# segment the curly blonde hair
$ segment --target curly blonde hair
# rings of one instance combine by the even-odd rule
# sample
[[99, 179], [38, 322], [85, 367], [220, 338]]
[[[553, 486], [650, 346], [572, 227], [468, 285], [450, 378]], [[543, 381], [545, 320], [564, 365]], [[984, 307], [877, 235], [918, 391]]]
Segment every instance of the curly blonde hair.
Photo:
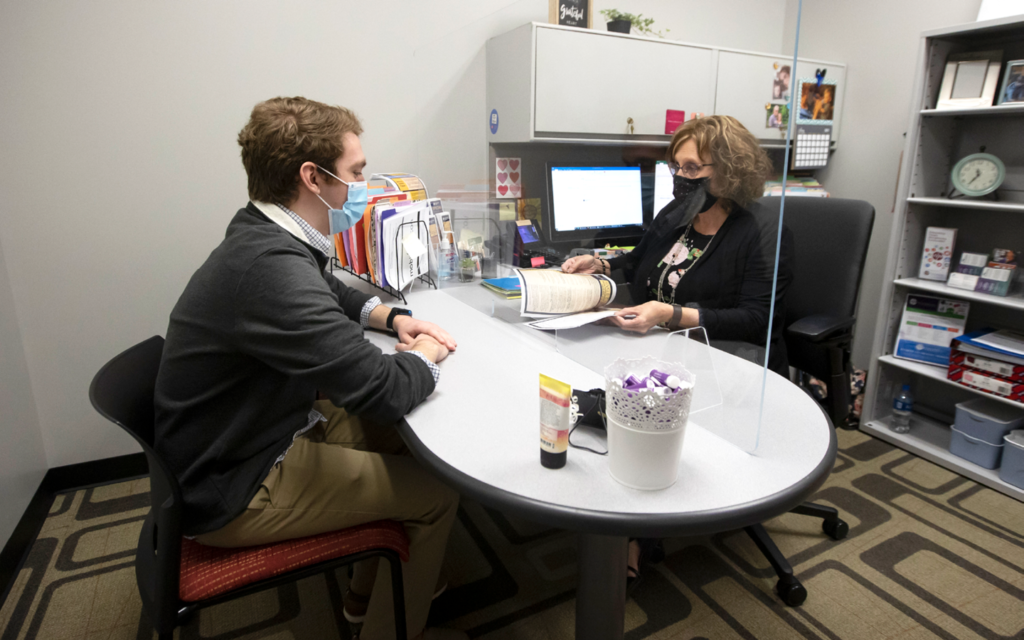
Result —
[[363, 128], [354, 113], [342, 107], [329, 105], [301, 97], [277, 97], [255, 105], [248, 122], [238, 135], [242, 161], [247, 173], [249, 197], [254, 201], [288, 204], [297, 196], [300, 166], [306, 162], [313, 162], [322, 167], [333, 169], [336, 160], [343, 155], [343, 135], [349, 132], [360, 135]]
[[681, 146], [687, 141], [693, 139], [696, 143], [699, 155], [714, 164], [714, 172], [711, 183], [711, 191], [731, 204], [746, 205], [762, 195], [764, 191], [764, 183], [772, 171], [772, 165], [767, 155], [751, 132], [732, 116], [714, 115], [688, 121], [675, 132], [669, 145], [667, 157], [671, 162]]

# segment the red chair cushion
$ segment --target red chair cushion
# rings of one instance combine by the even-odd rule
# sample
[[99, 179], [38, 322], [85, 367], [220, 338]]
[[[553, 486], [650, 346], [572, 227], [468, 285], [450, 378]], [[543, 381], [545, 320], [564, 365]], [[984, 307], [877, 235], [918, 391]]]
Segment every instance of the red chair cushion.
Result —
[[402, 523], [388, 520], [382, 520], [337, 531], [259, 546], [227, 549], [203, 545], [193, 540], [182, 539], [179, 598], [187, 603], [209, 598], [266, 579], [328, 560], [369, 550], [385, 548], [397, 552], [403, 561], [409, 561], [409, 541]]

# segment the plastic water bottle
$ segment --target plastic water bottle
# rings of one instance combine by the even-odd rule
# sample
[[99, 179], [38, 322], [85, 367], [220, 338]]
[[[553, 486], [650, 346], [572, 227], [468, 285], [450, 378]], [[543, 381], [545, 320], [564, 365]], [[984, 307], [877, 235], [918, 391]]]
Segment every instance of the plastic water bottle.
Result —
[[907, 433], [910, 429], [910, 416], [913, 409], [913, 398], [911, 394], [909, 384], [904, 384], [901, 391], [896, 395], [893, 401], [893, 407], [891, 423], [891, 428], [894, 432], [901, 433]]

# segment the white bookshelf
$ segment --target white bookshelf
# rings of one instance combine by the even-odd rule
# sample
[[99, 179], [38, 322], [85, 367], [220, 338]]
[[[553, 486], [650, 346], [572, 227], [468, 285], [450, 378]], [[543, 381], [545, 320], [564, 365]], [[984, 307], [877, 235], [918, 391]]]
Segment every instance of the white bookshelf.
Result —
[[987, 398], [1024, 410], [1024, 404], [1016, 401], [962, 385], [947, 378], [947, 369], [929, 364], [903, 359], [890, 355], [879, 357], [879, 362], [886, 365], [904, 370], [918, 376], [938, 381], [972, 395]]
[[993, 117], [1019, 115], [1024, 113], [1024, 104], [1016, 103], [1017, 104], [999, 105], [985, 107], [950, 109], [939, 110], [933, 109], [922, 109], [919, 112], [922, 117], [953, 117], [972, 116]]
[[[995, 248], [1017, 249], [1024, 246], [1024, 155], [1019, 151], [1024, 137], [1024, 104], [948, 110], [934, 109], [949, 54], [1002, 48], [1005, 60], [1024, 58], [1024, 22], [1018, 17], [923, 33], [916, 61], [916, 75], [883, 286], [862, 415], [861, 430], [1024, 502], [1024, 491], [998, 479], [998, 470], [986, 470], [947, 451], [956, 403], [983, 396], [1024, 410], [1024, 404], [975, 390], [947, 379], [945, 368], [893, 357], [900, 320], [909, 294], [924, 293], [970, 302], [967, 331], [990, 327], [1024, 331], [1024, 296], [1002, 297], [953, 288], [941, 282], [917, 278], [925, 231], [930, 226], [958, 229], [953, 259], [955, 266], [962, 251], [987, 252]], [[1007, 178], [995, 199], [951, 198], [950, 172], [961, 157], [984, 150], [1001, 158], [1007, 167]], [[893, 396], [903, 384], [910, 384], [915, 398], [915, 412], [909, 434], [898, 434], [889, 429]]]
[[946, 297], [952, 297], [972, 302], [1024, 311], [1024, 298], [1016, 295], [1004, 297], [961, 289], [949, 286], [943, 282], [912, 277], [893, 280], [896, 286], [940, 295]]
[[911, 197], [906, 199], [907, 204], [966, 209], [981, 211], [1011, 212], [1024, 214], [1024, 204], [960, 198], [956, 199], [929, 197]]
[[948, 452], [951, 433], [949, 425], [919, 414], [912, 414], [909, 433], [897, 433], [889, 429], [889, 417], [867, 422], [862, 425], [861, 430], [937, 464], [1019, 500], [1024, 501], [1024, 490], [1004, 482], [999, 477], [999, 469], [986, 469]]

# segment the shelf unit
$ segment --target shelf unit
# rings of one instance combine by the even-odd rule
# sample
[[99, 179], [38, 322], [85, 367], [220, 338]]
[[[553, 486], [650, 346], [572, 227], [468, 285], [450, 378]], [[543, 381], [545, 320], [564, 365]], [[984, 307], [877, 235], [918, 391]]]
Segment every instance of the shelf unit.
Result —
[[[989, 326], [1024, 331], [1024, 296], [1001, 297], [953, 288], [942, 282], [917, 278], [926, 227], [950, 227], [958, 230], [954, 252], [954, 265], [963, 251], [987, 252], [998, 246], [1016, 250], [1024, 245], [1024, 144], [1024, 104], [938, 111], [934, 109], [948, 54], [1002, 48], [1005, 60], [1024, 59], [1024, 23], [1019, 16], [923, 33], [916, 62], [917, 71], [882, 294], [862, 417], [862, 430], [1023, 502], [1024, 491], [998, 479], [998, 470], [986, 470], [947, 451], [957, 403], [982, 396], [1023, 409], [1023, 404], [978, 391], [946, 379], [946, 369], [893, 357], [899, 324], [908, 295], [926, 293], [970, 302], [967, 331]], [[982, 150], [1000, 157], [1007, 166], [1007, 178], [999, 192], [999, 201], [947, 197], [953, 189], [949, 174], [959, 158]], [[916, 399], [910, 433], [898, 434], [889, 429], [893, 396], [902, 384], [910, 384]]]
[[964, 300], [1024, 311], [1024, 298], [1016, 295], [1003, 297], [951, 287], [942, 282], [911, 277], [913, 278], [901, 278], [894, 281], [895, 286], [932, 293], [948, 297], [954, 297]]
[[912, 414], [909, 433], [897, 433], [889, 429], [889, 417], [867, 422], [861, 427], [863, 431], [939, 465], [957, 472], [982, 484], [1024, 502], [1024, 490], [1004, 482], [999, 478], [998, 469], [986, 469], [955, 456], [948, 451], [951, 434], [948, 424], [927, 417], [920, 414]]
[[991, 116], [995, 117], [1004, 116], [1021, 115], [1024, 111], [1024, 104], [1018, 104], [999, 105], [987, 107], [952, 109], [941, 110], [931, 109], [923, 109], [918, 112], [923, 117], [949, 117], [972, 116]]

